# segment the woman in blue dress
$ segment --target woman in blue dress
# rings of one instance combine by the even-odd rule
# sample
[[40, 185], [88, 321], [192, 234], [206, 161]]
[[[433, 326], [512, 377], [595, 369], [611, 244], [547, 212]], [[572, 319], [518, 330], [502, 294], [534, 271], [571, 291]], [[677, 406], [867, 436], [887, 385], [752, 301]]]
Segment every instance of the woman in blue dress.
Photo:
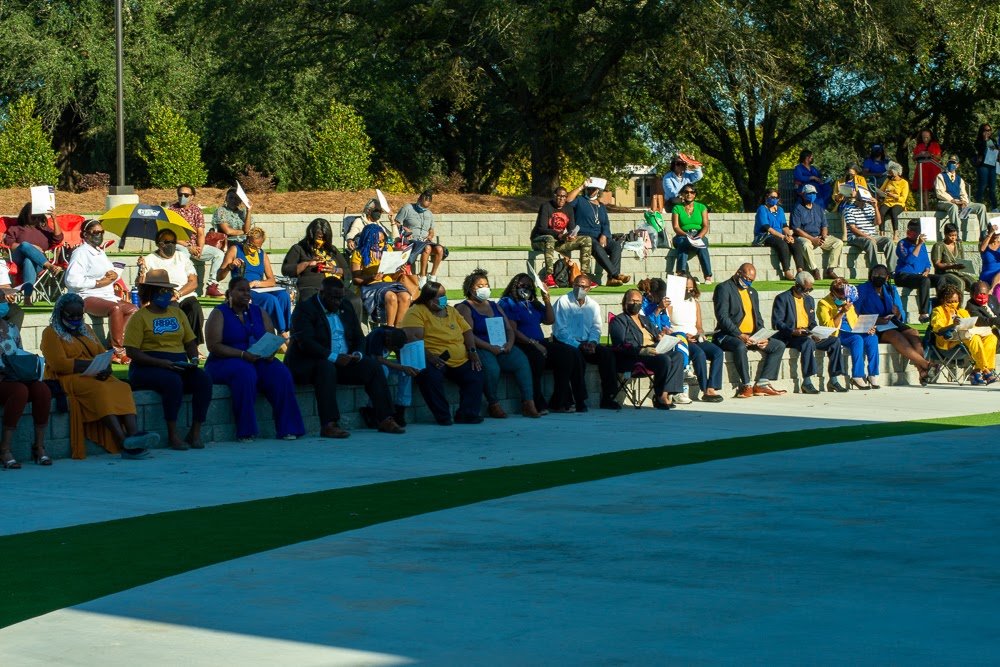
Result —
[[277, 285], [268, 255], [262, 249], [267, 236], [263, 229], [255, 227], [248, 230], [244, 243], [231, 245], [227, 251], [217, 275], [217, 280], [221, 282], [227, 278], [230, 272], [236, 277], [242, 277], [249, 281], [254, 304], [267, 313], [279, 334], [287, 337], [291, 324], [291, 299], [287, 291]]
[[215, 384], [227, 384], [230, 389], [237, 438], [241, 441], [251, 441], [259, 432], [255, 412], [257, 393], [263, 393], [273, 408], [276, 437], [292, 441], [306, 432], [295, 395], [295, 388], [289, 368], [272, 357], [261, 357], [246, 351], [266, 333], [273, 333], [271, 320], [261, 307], [251, 303], [251, 291], [247, 279], [240, 277], [231, 280], [224, 303], [215, 308], [209, 316], [205, 331], [209, 356], [204, 368]]

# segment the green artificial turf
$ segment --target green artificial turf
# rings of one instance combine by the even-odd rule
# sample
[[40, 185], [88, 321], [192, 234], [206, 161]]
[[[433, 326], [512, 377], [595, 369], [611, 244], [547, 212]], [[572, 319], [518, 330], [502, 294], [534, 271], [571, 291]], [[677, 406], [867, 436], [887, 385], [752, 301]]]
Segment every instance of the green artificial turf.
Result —
[[959, 417], [813, 429], [616, 452], [545, 462], [424, 477], [158, 514], [0, 537], [0, 550], [6, 563], [16, 564], [0, 589], [0, 627], [205, 566], [301, 542], [408, 517], [549, 488], [723, 459], [847, 442], [1000, 424], [1000, 412]]

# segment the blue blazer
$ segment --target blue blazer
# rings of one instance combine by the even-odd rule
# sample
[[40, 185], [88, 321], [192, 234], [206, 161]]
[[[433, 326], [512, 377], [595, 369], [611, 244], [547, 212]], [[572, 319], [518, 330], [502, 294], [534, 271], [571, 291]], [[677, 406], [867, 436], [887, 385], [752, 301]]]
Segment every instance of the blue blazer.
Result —
[[[772, 311], [772, 327], [782, 338], [791, 336], [792, 330], [796, 328], [797, 314], [794, 297], [791, 289], [776, 295]], [[812, 328], [818, 325], [815, 314], [815, 299], [806, 293], [803, 298], [805, 308], [808, 315], [808, 323], [807, 328]]]

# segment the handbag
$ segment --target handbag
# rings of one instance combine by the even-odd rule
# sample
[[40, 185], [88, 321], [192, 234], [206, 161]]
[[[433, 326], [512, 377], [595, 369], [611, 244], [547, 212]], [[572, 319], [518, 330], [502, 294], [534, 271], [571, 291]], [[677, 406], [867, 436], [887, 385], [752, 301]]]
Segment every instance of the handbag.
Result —
[[205, 245], [212, 246], [222, 250], [227, 250], [228, 235], [217, 231], [211, 231], [206, 233], [205, 238]]
[[3, 367], [4, 374], [9, 381], [24, 382], [36, 381], [41, 379], [43, 364], [41, 357], [31, 353], [20, 353], [22, 354], [2, 355]]

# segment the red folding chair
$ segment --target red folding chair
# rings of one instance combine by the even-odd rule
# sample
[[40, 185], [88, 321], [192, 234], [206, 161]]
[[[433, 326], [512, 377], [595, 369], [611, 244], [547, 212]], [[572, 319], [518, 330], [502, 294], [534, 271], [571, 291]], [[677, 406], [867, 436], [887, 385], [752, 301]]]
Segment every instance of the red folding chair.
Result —
[[[53, 272], [47, 269], [42, 269], [38, 274], [33, 284], [33, 296], [41, 299], [51, 305], [62, 295], [61, 272]], [[46, 254], [49, 261], [55, 265], [64, 269], [69, 257], [64, 253], [66, 240], [64, 231], [64, 241], [55, 244]], [[56, 217], [61, 228], [76, 230], [77, 245], [79, 245], [79, 230], [84, 220], [82, 216], [74, 214], [61, 214]], [[11, 259], [8, 263], [13, 285], [23, 282], [23, 274], [19, 266]], [[17, 222], [16, 218], [3, 218], [3, 233]], [[7, 247], [8, 256], [11, 252]]]

